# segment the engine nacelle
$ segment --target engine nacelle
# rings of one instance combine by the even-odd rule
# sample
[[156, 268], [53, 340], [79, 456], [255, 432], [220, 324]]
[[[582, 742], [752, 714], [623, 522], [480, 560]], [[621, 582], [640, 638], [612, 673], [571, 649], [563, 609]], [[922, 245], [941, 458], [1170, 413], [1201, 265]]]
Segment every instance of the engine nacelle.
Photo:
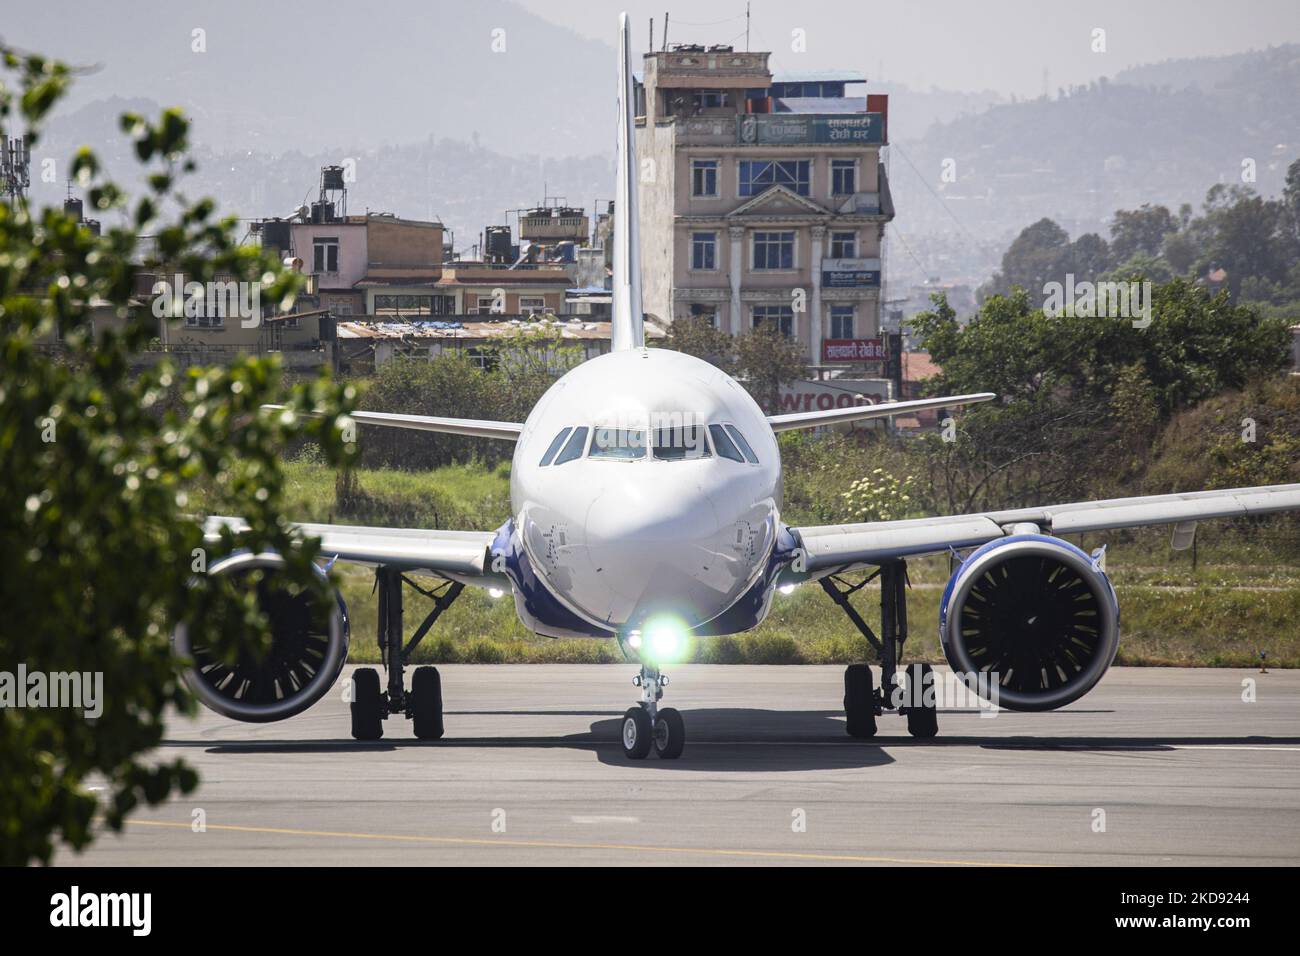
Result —
[[1115, 658], [1119, 636], [1119, 609], [1114, 589], [1098, 562], [1065, 540], [1041, 534], [1023, 534], [995, 540], [977, 549], [958, 567], [948, 583], [940, 605], [940, 640], [946, 658], [953, 670], [963, 674], [986, 672], [997, 675], [999, 704], [1014, 710], [1036, 711], [1055, 709], [1074, 701], [1094, 687]]
[[[347, 658], [349, 630], [347, 608], [340, 594], [332, 591], [327, 602], [307, 592], [294, 593], [276, 583], [277, 572], [286, 566], [280, 554], [239, 552], [214, 563], [207, 573], [245, 579], [260, 570], [264, 573], [257, 585], [259, 606], [271, 623], [271, 647], [264, 658], [245, 652], [232, 665], [218, 658], [209, 647], [192, 644], [187, 624], [178, 624], [172, 633], [175, 652], [195, 662], [185, 675], [189, 687], [206, 706], [228, 717], [249, 722], [270, 722], [296, 715], [318, 701], [338, 679]], [[316, 566], [317, 573], [324, 579], [326, 571]]]

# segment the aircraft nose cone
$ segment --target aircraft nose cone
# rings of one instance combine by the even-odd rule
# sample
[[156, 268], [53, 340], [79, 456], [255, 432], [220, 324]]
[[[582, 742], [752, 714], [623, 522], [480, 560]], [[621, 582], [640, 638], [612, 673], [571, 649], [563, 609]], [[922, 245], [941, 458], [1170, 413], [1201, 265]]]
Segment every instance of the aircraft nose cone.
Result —
[[591, 577], [603, 595], [590, 598], [606, 604], [601, 613], [617, 623], [626, 623], [646, 614], [671, 611], [693, 624], [706, 619], [719, 611], [716, 590], [706, 583], [722, 559], [718, 552], [721, 528], [717, 514], [707, 495], [683, 495], [667, 503], [660, 497], [652, 506], [635, 486], [607, 489], [592, 502], [585, 521]]

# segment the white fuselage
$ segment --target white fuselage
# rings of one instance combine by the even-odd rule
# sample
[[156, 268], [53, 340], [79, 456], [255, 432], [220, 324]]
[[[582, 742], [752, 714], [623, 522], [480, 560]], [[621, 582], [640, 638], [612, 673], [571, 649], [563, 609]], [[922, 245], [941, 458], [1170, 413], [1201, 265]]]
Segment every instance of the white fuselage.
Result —
[[[595, 625], [623, 632], [660, 613], [676, 615], [693, 628], [725, 612], [762, 574], [775, 541], [781, 500], [781, 469], [776, 439], [759, 406], [731, 376], [699, 359], [668, 349], [637, 348], [603, 355], [568, 372], [545, 393], [525, 422], [514, 456], [511, 489], [515, 527], [532, 566], [549, 591], [574, 614]], [[542, 464], [560, 432], [585, 428], [568, 453], [583, 445], [581, 455], [563, 462], [564, 445]], [[740, 462], [724, 437], [732, 434], [731, 425], [749, 444]], [[666, 448], [673, 439], [685, 439], [683, 452]], [[629, 447], [603, 455], [597, 444]], [[647, 447], [634, 449], [638, 433]], [[708, 426], [721, 426], [723, 438]]]

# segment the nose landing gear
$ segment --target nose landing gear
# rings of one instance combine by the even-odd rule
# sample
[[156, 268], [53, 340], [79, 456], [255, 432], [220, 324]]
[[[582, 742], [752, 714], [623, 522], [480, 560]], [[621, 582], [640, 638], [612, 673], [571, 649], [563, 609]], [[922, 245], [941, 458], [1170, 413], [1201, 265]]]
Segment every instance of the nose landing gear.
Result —
[[625, 755], [630, 759], [644, 759], [652, 748], [661, 759], [675, 759], [681, 756], [685, 741], [684, 719], [676, 709], [670, 707], [660, 708], [658, 704], [669, 681], [658, 669], [642, 664], [640, 672], [633, 680], [633, 684], [641, 688], [642, 700], [625, 713], [621, 725], [621, 741]]

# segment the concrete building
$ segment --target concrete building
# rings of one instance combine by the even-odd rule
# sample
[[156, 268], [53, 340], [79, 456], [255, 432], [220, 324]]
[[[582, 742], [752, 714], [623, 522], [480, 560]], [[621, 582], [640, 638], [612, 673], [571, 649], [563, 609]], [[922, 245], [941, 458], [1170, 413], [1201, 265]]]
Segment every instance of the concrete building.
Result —
[[444, 297], [450, 314], [463, 315], [557, 315], [565, 312], [565, 293], [571, 283], [570, 272], [560, 264], [505, 266], [496, 264], [458, 260], [447, 264], [437, 285], [437, 292]]
[[893, 209], [880, 151], [887, 142], [887, 96], [845, 96], [845, 86], [865, 84], [861, 75], [839, 72], [773, 76], [766, 52], [736, 52], [727, 47], [681, 46], [644, 55], [644, 75], [637, 84], [642, 275], [645, 310], [654, 319], [669, 322], [692, 316], [704, 317], [734, 335], [768, 321], [804, 345], [810, 364], [876, 372], [884, 356], [880, 341], [881, 243]]
[[444, 229], [440, 222], [403, 219], [390, 214], [369, 213], [362, 215], [312, 217], [303, 221], [267, 221], [262, 224], [263, 246], [277, 246], [285, 255], [301, 259], [304, 272], [314, 277], [322, 306], [337, 316], [400, 312], [404, 314], [431, 316], [447, 312], [436, 287], [442, 276]]

